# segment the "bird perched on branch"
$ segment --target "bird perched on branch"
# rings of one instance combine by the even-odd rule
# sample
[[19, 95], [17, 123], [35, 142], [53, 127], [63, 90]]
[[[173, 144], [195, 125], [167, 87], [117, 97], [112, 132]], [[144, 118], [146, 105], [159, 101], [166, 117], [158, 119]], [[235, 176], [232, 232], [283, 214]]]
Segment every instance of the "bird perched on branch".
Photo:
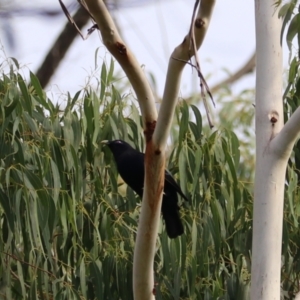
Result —
[[[142, 198], [143, 194], [145, 168], [144, 167], [144, 154], [136, 150], [123, 140], [116, 140], [112, 141], [101, 141], [109, 147], [114, 157], [118, 171], [125, 183], [129, 186]], [[166, 229], [167, 233], [170, 238], [175, 238], [184, 232], [183, 226], [179, 214], [178, 197], [177, 193], [183, 198], [188, 201], [187, 197], [183, 193], [180, 187], [170, 173], [166, 169], [165, 174], [164, 191], [161, 212], [162, 210], [162, 215], [165, 221]]]

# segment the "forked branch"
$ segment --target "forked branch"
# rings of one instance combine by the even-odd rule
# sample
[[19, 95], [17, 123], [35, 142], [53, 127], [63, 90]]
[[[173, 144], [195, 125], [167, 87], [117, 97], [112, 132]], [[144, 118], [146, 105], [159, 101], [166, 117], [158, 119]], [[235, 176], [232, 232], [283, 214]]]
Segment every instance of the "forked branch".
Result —
[[[154, 299], [154, 286], [153, 269], [157, 235], [160, 213], [164, 179], [165, 148], [171, 125], [177, 100], [181, 74], [183, 68], [188, 61], [195, 55], [203, 40], [211, 17], [212, 11], [215, 1], [213, 0], [202, 0], [197, 14], [197, 18], [192, 20], [191, 30], [181, 45], [176, 48], [171, 56], [165, 87], [165, 90], [157, 125], [156, 124], [157, 115], [153, 93], [140, 66], [128, 47], [123, 42], [113, 21], [103, 1], [99, 0], [85, 0], [87, 8], [93, 17], [99, 28], [104, 44], [119, 63], [126, 74], [137, 96], [142, 113], [145, 135], [147, 143], [145, 159], [145, 179], [142, 205], [136, 241], [134, 256], [133, 284], [134, 298], [143, 300]], [[206, 92], [210, 93], [200, 70], [200, 65], [198, 60], [196, 60], [196, 68], [200, 78], [201, 86], [206, 88]], [[196, 0], [194, 15], [199, 5], [199, 0]], [[154, 135], [152, 140], [153, 131]]]

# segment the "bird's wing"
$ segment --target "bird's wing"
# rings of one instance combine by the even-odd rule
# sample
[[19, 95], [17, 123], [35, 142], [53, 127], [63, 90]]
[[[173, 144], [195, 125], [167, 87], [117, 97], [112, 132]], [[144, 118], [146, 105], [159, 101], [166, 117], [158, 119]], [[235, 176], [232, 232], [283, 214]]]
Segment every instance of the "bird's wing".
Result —
[[180, 194], [180, 196], [186, 200], [186, 201], [190, 201], [189, 200], [183, 193], [180, 187], [173, 177], [169, 171], [165, 170], [165, 181], [169, 183], [176, 191], [176, 192]]
[[144, 155], [136, 150], [130, 149], [119, 156], [117, 160], [116, 160], [119, 173], [126, 184], [129, 186], [142, 198], [143, 194], [144, 176]]

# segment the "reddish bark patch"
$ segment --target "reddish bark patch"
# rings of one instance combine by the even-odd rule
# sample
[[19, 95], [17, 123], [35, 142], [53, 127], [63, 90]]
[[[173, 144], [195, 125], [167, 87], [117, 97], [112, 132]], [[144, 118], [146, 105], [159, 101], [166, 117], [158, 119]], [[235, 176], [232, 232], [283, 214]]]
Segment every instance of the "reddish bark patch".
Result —
[[156, 125], [156, 121], [151, 121], [153, 122], [147, 122], [146, 125], [146, 130], [145, 128], [144, 133], [146, 140], [147, 144], [150, 140], [151, 141]]
[[[156, 206], [157, 206], [159, 202], [158, 201], [159, 197], [163, 191], [164, 184], [164, 161], [160, 160], [159, 164], [163, 164], [162, 166], [160, 165], [159, 174], [153, 174], [153, 159], [155, 160], [157, 159], [150, 154], [154, 152], [155, 154], [159, 154], [153, 149], [153, 144], [152, 140], [151, 140], [147, 142], [147, 144], [145, 156], [145, 165], [147, 174], [146, 176], [148, 180], [151, 178], [151, 182], [147, 182], [147, 187], [151, 190], [150, 194], [151, 196], [149, 199], [149, 205], [151, 208], [152, 212], [156, 211]], [[159, 177], [159, 182], [157, 182], [157, 181]], [[159, 149], [158, 152], [160, 152]]]
[[117, 42], [116, 41], [116, 46], [119, 53], [123, 55], [126, 55], [127, 54], [127, 50], [124, 44]]
[[157, 281], [156, 283], [155, 281], [154, 286], [152, 292], [152, 293], [155, 297], [156, 293], [156, 288], [158, 285]]
[[195, 22], [195, 27], [198, 28], [202, 28], [204, 26], [205, 22], [204, 23], [203, 19], [196, 19]]
[[156, 149], [154, 153], [156, 154], [154, 155], [160, 155], [161, 154], [161, 150], [160, 149]]
[[271, 119], [271, 123], [273, 123], [273, 124], [277, 122], [278, 121], [276, 117], [275, 119], [274, 115]]
[[274, 124], [278, 121], [279, 115], [276, 111], [272, 111], [269, 115], [270, 122], [272, 123], [272, 126], [274, 126]]

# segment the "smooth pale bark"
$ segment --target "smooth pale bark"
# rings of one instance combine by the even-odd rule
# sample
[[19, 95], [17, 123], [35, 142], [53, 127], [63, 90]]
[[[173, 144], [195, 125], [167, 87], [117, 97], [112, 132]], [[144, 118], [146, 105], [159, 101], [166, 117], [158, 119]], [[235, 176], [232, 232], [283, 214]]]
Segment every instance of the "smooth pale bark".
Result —
[[[192, 49], [190, 36], [188, 33], [181, 44], [176, 47], [170, 57], [169, 62], [162, 104], [161, 105], [158, 118], [157, 127], [154, 133], [154, 143], [158, 149], [165, 145], [170, 131], [174, 113], [177, 102], [181, 79], [182, 72], [186, 64], [194, 54]], [[203, 41], [211, 19], [214, 6], [216, 1], [214, 0], [202, 0], [194, 21], [194, 31], [196, 48], [199, 49]]]
[[256, 39], [257, 66], [256, 81], [256, 167], [254, 201], [253, 224], [252, 264], [251, 287], [251, 300], [280, 300], [280, 292], [281, 252], [284, 190], [286, 168], [288, 159], [291, 153], [293, 145], [299, 133], [299, 121], [300, 110], [296, 111], [284, 126], [282, 92], [282, 52], [280, 41], [281, 22], [278, 17], [274, 0], [255, 0]]

